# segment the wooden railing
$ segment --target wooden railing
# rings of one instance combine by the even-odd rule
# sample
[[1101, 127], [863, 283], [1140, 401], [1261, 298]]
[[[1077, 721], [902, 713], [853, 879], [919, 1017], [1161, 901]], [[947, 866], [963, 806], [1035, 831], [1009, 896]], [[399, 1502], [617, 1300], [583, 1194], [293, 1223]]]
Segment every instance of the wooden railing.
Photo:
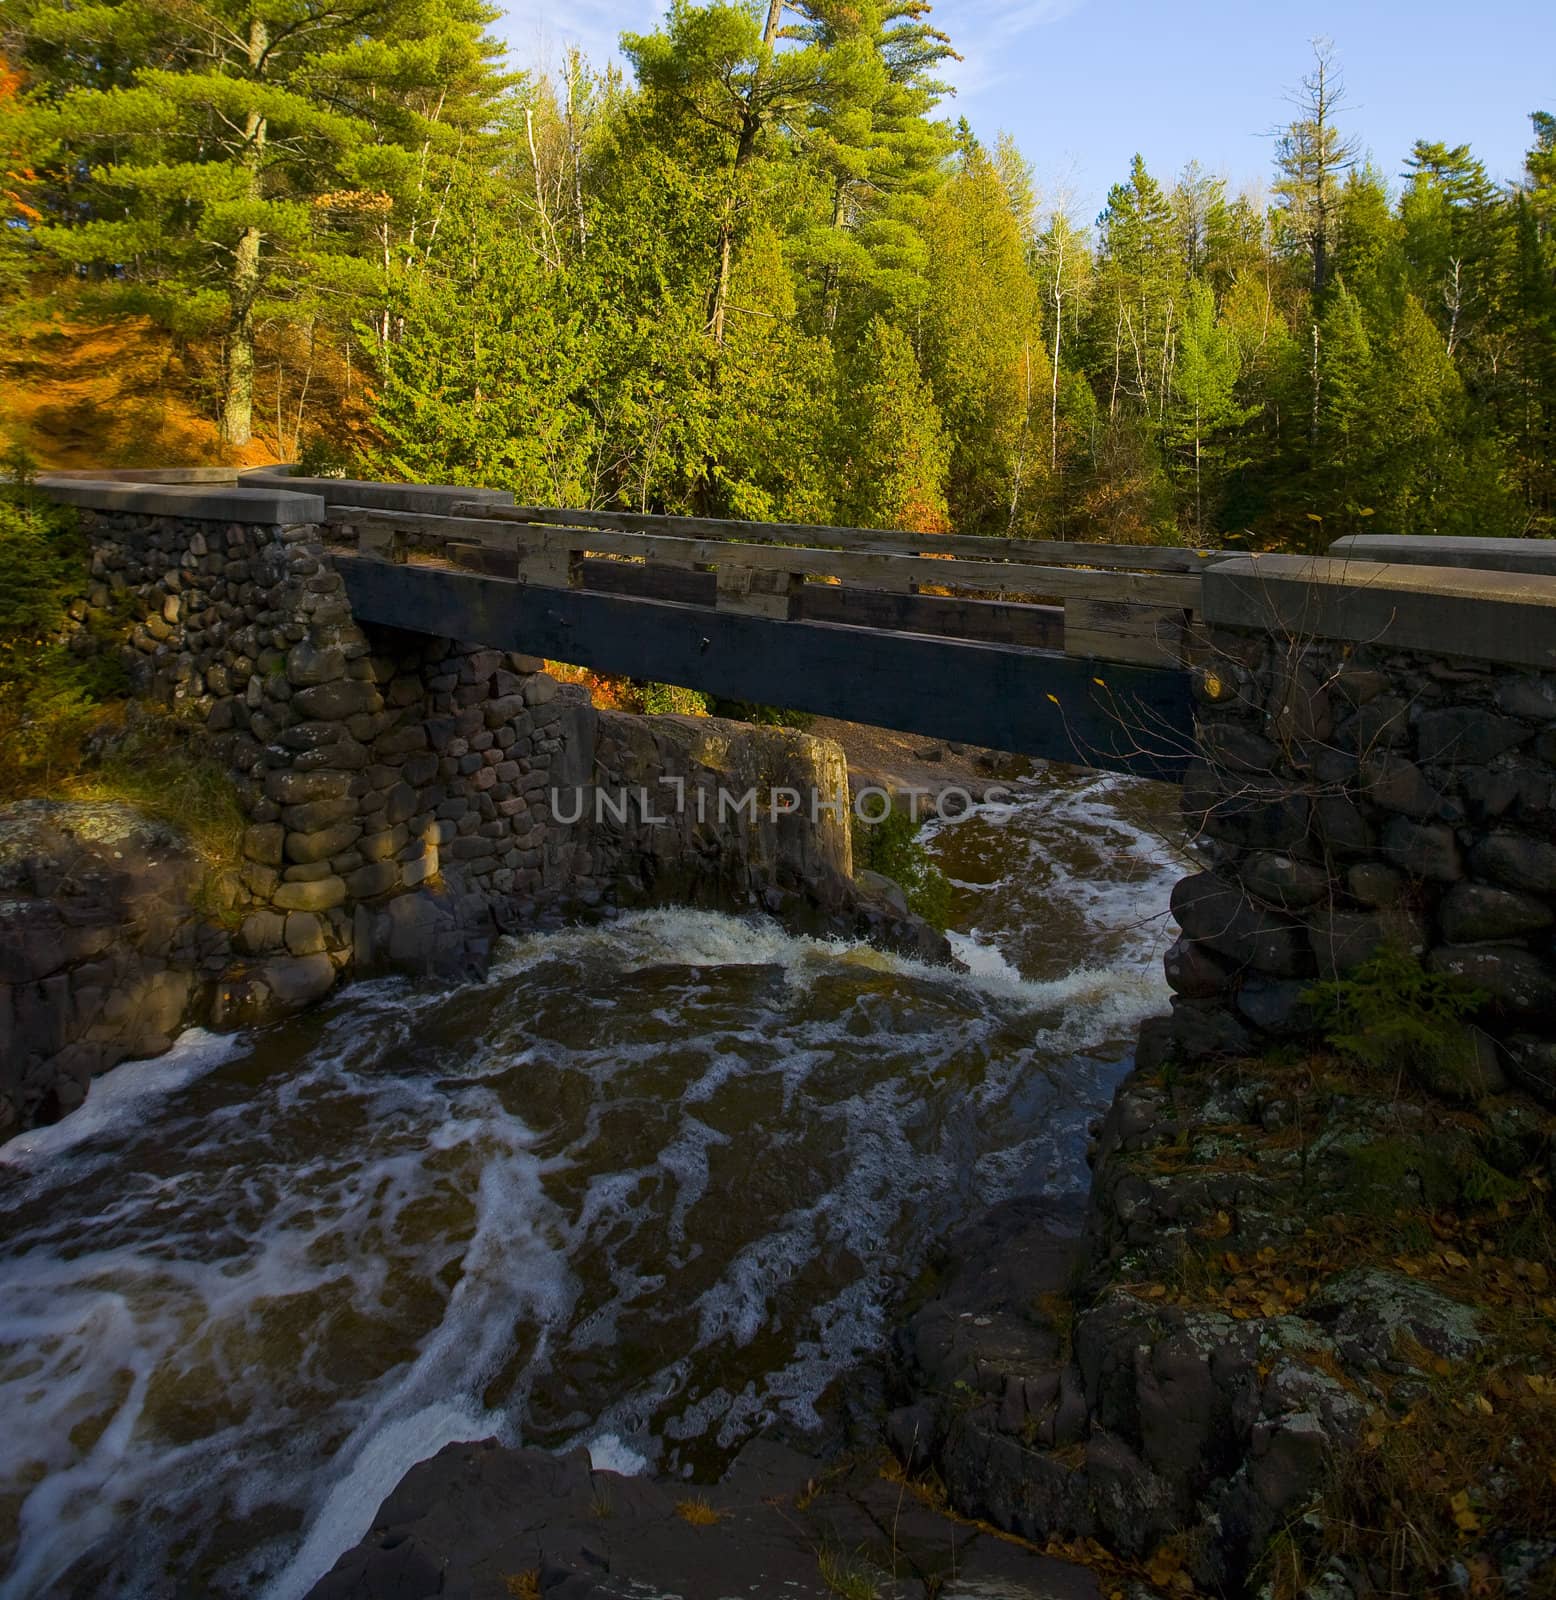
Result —
[[1186, 630], [1200, 606], [1200, 572], [1223, 555], [1209, 550], [990, 538], [495, 505], [456, 502], [451, 516], [332, 505], [328, 517], [361, 556], [391, 561], [428, 559], [542, 588], [583, 588], [784, 620], [837, 622], [1029, 647], [1060, 648], [1073, 655], [1159, 665], [1180, 663]]

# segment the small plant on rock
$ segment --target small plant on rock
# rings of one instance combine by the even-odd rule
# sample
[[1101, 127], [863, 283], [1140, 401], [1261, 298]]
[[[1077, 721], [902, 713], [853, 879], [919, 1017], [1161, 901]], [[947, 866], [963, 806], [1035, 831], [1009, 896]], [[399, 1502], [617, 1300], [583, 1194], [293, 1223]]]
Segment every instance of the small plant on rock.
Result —
[[910, 910], [941, 932], [948, 925], [951, 909], [951, 888], [918, 836], [919, 828], [906, 813], [892, 810], [879, 822], [865, 822], [854, 813], [852, 846], [855, 870], [871, 870], [891, 879], [902, 887]]
[[1451, 975], [1428, 972], [1410, 950], [1386, 946], [1347, 976], [1314, 986], [1306, 997], [1330, 1045], [1343, 1057], [1371, 1070], [1400, 1078], [1408, 1073], [1434, 1092], [1460, 1090], [1471, 1083], [1477, 1042], [1465, 1021], [1487, 1002], [1485, 994]]
[[877, 1575], [873, 1568], [837, 1549], [824, 1547], [817, 1556], [820, 1577], [828, 1590], [843, 1600], [878, 1600], [879, 1586]]
[[702, 1495], [679, 1501], [675, 1508], [676, 1515], [689, 1525], [695, 1527], [705, 1527], [714, 1525], [722, 1519], [724, 1513], [716, 1508]]

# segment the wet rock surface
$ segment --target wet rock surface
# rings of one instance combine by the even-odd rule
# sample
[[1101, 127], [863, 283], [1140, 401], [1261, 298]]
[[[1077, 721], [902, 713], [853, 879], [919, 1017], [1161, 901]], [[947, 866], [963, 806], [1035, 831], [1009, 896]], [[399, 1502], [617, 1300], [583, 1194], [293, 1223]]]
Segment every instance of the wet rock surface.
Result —
[[159, 1055], [200, 1008], [231, 955], [228, 935], [197, 912], [194, 901], [203, 876], [202, 865], [178, 832], [123, 805], [25, 801], [0, 811], [0, 1138], [19, 1127], [55, 1120], [82, 1102], [92, 1077], [123, 1060]]
[[907, 1488], [864, 1466], [827, 1473], [814, 1459], [760, 1439], [746, 1448], [720, 1484], [704, 1489], [593, 1470], [584, 1450], [561, 1456], [485, 1443], [452, 1445], [412, 1470], [379, 1509], [372, 1531], [312, 1589], [310, 1600], [401, 1600], [459, 1595], [474, 1600], [508, 1600], [526, 1594], [570, 1600], [639, 1600], [652, 1595], [714, 1600], [733, 1595], [790, 1596], [802, 1600], [866, 1593], [888, 1600], [994, 1596], [1007, 1600], [1097, 1600], [1101, 1592], [1093, 1575], [927, 1509]]
[[674, 905], [773, 915], [791, 932], [869, 941], [936, 964], [953, 960], [946, 938], [908, 910], [896, 885], [874, 873], [865, 881], [854, 879], [848, 821], [849, 769], [839, 745], [792, 729], [756, 726], [722, 719], [599, 713], [593, 769], [573, 789], [557, 791], [564, 815], [580, 812], [577, 895], [593, 884], [599, 896], [621, 906]]

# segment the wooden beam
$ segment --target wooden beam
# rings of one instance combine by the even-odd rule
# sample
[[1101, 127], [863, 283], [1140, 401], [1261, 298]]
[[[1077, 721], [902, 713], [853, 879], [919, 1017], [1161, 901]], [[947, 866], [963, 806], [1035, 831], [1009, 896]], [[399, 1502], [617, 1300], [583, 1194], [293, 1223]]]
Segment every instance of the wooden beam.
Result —
[[388, 522], [432, 539], [529, 551], [534, 550], [635, 556], [664, 564], [686, 566], [733, 564], [744, 567], [844, 579], [872, 588], [906, 591], [916, 584], [1057, 599], [1083, 597], [1197, 609], [1201, 581], [1199, 575], [1086, 570], [1067, 567], [956, 559], [926, 561], [910, 555], [853, 552], [752, 544], [734, 544], [720, 540], [507, 524], [493, 516], [449, 518], [417, 513], [350, 512], [338, 519], [362, 529]]
[[1171, 781], [1180, 780], [1193, 751], [1193, 709], [1187, 672], [1122, 664], [1099, 672], [1093, 664], [1057, 653], [825, 623], [790, 621], [571, 589], [549, 589], [428, 566], [399, 566], [354, 555], [336, 557], [357, 621], [477, 642], [619, 674], [677, 684], [735, 699], [779, 705], [924, 735]]
[[791, 616], [795, 598], [804, 585], [801, 574], [723, 563], [716, 570], [716, 605], [718, 609], [785, 620]]
[[[905, 594], [814, 582], [803, 586], [795, 599], [793, 617], [803, 620], [840, 623], [1043, 649], [1063, 649], [1064, 616], [1060, 608], [996, 601]], [[716, 597], [715, 575], [655, 564], [604, 558], [584, 560], [580, 586], [588, 590], [712, 607]]]
[[582, 564], [581, 586], [588, 590], [712, 607], [716, 599], [716, 578], [713, 573], [659, 565], [605, 558], [585, 559]]
[[1059, 608], [1006, 602], [883, 592], [841, 585], [807, 584], [801, 592], [794, 614], [804, 620], [867, 626], [1030, 648], [1062, 650], [1064, 638], [1064, 617]]
[[896, 530], [842, 528], [822, 525], [770, 523], [591, 510], [586, 511], [541, 507], [496, 507], [454, 504], [454, 515], [490, 515], [496, 520], [574, 528], [662, 534], [754, 543], [779, 543], [881, 553], [945, 553], [959, 556], [1108, 568], [1185, 572], [1197, 571], [1228, 554], [1218, 550], [1165, 546], [1112, 545], [1083, 541], [1017, 539], [955, 534], [917, 534]]
[[1188, 612], [1178, 608], [1125, 604], [1104, 600], [1071, 598], [1064, 605], [1063, 647], [1068, 654], [1104, 660], [1170, 666], [1183, 665]]

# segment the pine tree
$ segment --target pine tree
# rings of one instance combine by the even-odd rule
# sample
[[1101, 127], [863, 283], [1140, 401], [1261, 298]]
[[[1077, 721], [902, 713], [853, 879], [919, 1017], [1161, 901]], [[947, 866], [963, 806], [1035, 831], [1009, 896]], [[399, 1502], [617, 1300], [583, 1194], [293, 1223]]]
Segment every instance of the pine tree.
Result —
[[20, 126], [35, 172], [31, 201], [46, 219], [30, 230], [37, 247], [58, 262], [85, 272], [105, 302], [143, 313], [178, 333], [219, 333], [225, 345], [222, 433], [231, 445], [244, 445], [251, 436], [256, 332], [263, 322], [360, 308], [377, 293], [397, 214], [413, 214], [424, 197], [428, 156], [481, 125], [505, 83], [492, 64], [499, 51], [482, 30], [497, 15], [478, 0], [220, 1], [194, 9], [130, 0], [114, 7], [74, 7], [59, 0], [29, 0], [22, 33], [39, 66]]
[[1214, 491], [1219, 474], [1237, 463], [1229, 458], [1225, 434], [1247, 422], [1257, 409], [1237, 404], [1237, 387], [1242, 361], [1237, 331], [1217, 319], [1214, 295], [1207, 283], [1195, 280], [1187, 288], [1177, 344], [1172, 401], [1167, 430], [1169, 441], [1190, 458], [1194, 490], [1194, 527], [1197, 538], [1205, 538], [1207, 489]]
[[1528, 518], [1534, 527], [1548, 533], [1556, 526], [1556, 116], [1541, 112], [1531, 116], [1535, 139], [1527, 157], [1525, 178], [1514, 195], [1509, 269], [1503, 325], [1507, 338], [1510, 399], [1504, 430], [1511, 448]]
[[1321, 298], [1329, 281], [1329, 258], [1336, 239], [1341, 182], [1356, 160], [1357, 141], [1340, 133], [1335, 118], [1346, 103], [1344, 85], [1330, 40], [1314, 40], [1314, 67], [1294, 97], [1299, 115], [1278, 135], [1276, 162], [1281, 175], [1274, 188], [1284, 204], [1283, 226], [1292, 246], [1306, 256], [1310, 264], [1312, 294]]
[[798, 260], [816, 276], [820, 292], [812, 325], [832, 330], [850, 319], [845, 301], [854, 290], [858, 327], [877, 311], [912, 299], [925, 263], [918, 225], [924, 199], [941, 185], [951, 141], [945, 124], [929, 116], [947, 88], [935, 75], [944, 60], [956, 58], [947, 36], [927, 21], [931, 8], [924, 0], [800, 0], [792, 8], [802, 20], [785, 31], [788, 36], [832, 52], [846, 52], [854, 66], [813, 109], [806, 133], [807, 154], [819, 168], [828, 191], [826, 212], [805, 231]]
[[831, 49], [824, 43], [809, 43], [793, 50], [779, 50], [777, 34], [782, 6], [774, 0], [763, 20], [743, 6], [726, 4], [697, 6], [674, 0], [663, 29], [650, 34], [622, 34], [622, 45], [654, 113], [668, 123], [688, 123], [715, 144], [703, 159], [722, 170], [722, 192], [714, 205], [711, 278], [707, 300], [707, 327], [716, 348], [724, 342], [737, 234], [751, 218], [750, 170], [774, 129], [783, 122], [808, 120], [813, 107], [847, 91], [847, 84], [870, 72], [864, 51]]

